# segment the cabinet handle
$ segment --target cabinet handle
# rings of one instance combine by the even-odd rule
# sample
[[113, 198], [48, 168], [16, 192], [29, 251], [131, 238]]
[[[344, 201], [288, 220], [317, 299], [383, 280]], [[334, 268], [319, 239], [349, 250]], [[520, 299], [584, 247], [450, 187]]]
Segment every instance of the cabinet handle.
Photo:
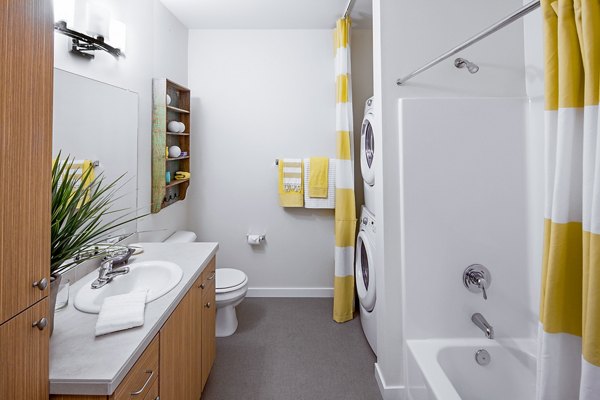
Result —
[[211, 306], [211, 302], [208, 302], [205, 304], [205, 308], [210, 308]]
[[45, 330], [43, 329], [47, 326], [48, 322], [47, 318], [44, 317], [39, 320], [32, 323], [32, 327], [36, 327], [40, 330]]
[[46, 278], [42, 278], [41, 280], [33, 282], [32, 287], [35, 287], [42, 291], [45, 290], [48, 284], [48, 282]]
[[204, 289], [206, 287], [206, 283], [204, 282], [200, 284], [199, 287], [199, 288]]
[[207, 280], [213, 280], [215, 277], [215, 272], [211, 272], [213, 273], [209, 276]]
[[146, 381], [141, 389], [135, 392], [133, 392], [129, 395], [133, 396], [136, 396], [140, 394], [144, 391], [146, 387], [149, 383], [153, 376], [154, 372], [151, 370], [147, 370], [146, 373], [149, 374], [150, 374]]

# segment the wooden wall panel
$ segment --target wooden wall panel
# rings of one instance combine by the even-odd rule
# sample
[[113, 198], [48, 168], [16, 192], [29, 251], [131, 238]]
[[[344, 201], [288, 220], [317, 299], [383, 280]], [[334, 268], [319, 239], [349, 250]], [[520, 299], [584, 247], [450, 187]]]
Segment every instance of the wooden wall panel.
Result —
[[43, 290], [32, 287], [32, 283], [43, 278], [49, 280], [50, 244], [50, 180], [52, 131], [53, 65], [53, 27], [52, 4], [51, 0], [0, 0], [0, 155], [0, 247], [0, 323], [6, 321], [49, 294], [49, 287]]

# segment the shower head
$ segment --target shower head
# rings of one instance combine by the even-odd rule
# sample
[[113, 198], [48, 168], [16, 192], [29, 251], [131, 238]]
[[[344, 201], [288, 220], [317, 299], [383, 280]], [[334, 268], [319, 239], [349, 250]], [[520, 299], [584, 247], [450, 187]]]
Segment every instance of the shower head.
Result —
[[463, 58], [456, 58], [454, 62], [455, 67], [459, 68], [463, 68], [466, 67], [468, 71], [472, 74], [478, 72], [479, 68], [479, 66], [474, 63], [467, 60]]

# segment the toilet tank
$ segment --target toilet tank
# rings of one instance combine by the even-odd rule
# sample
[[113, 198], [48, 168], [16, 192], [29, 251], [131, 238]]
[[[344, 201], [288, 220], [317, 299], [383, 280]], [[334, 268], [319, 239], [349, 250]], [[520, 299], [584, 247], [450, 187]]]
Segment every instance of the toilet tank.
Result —
[[197, 238], [197, 236], [194, 232], [188, 231], [175, 231], [171, 236], [164, 240], [164, 243], [180, 243], [195, 242]]

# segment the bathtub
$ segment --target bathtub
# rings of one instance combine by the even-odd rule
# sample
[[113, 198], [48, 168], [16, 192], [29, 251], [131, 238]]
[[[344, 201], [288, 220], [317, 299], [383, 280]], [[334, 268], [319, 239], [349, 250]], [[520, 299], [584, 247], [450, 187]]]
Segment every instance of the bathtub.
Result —
[[[409, 358], [409, 375], [408, 382], [410, 399], [415, 400], [530, 400], [535, 398], [536, 365], [534, 340], [495, 340], [466, 338], [464, 339], [444, 339], [408, 340]], [[475, 361], [475, 353], [482, 348], [489, 352], [491, 361], [488, 365], [482, 366]]]

